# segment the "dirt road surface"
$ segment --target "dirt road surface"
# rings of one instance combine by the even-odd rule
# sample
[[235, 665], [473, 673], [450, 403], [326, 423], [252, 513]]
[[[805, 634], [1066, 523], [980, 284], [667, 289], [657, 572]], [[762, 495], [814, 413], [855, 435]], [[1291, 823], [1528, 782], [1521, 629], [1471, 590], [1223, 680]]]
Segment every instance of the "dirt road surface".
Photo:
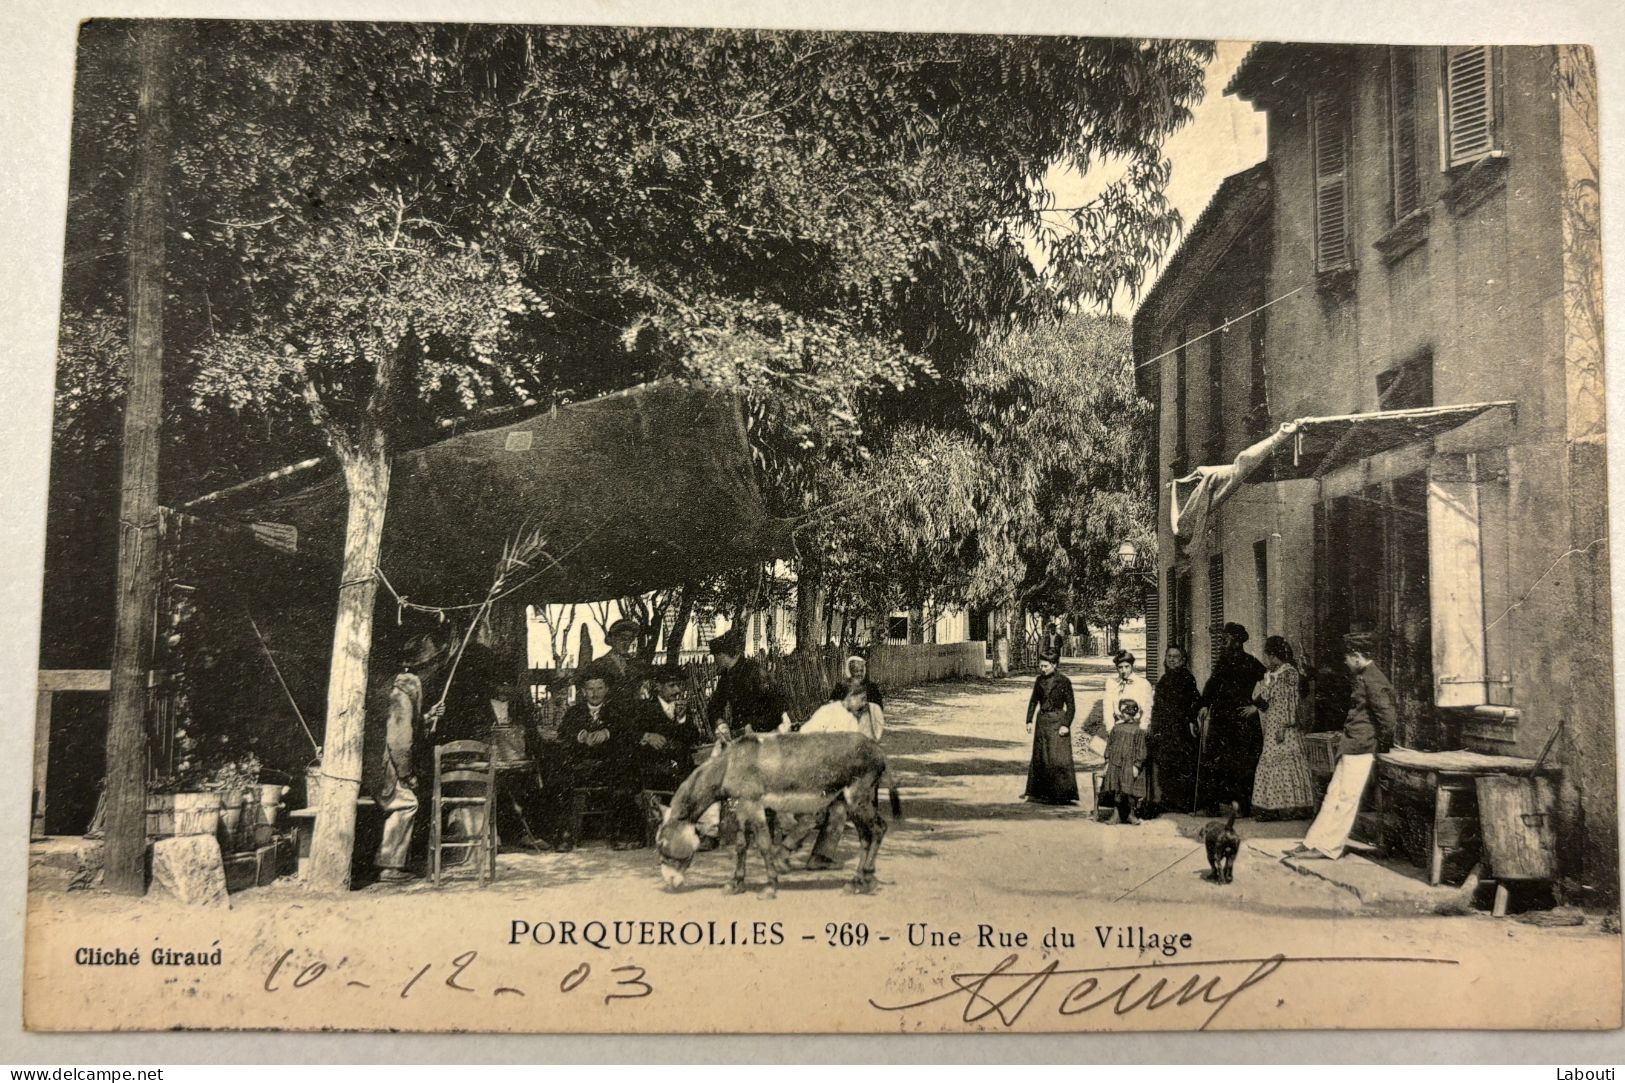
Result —
[[[1540, 928], [1478, 914], [1450, 918], [1381, 905], [1335, 883], [1282, 866], [1277, 855], [1304, 825], [1257, 825], [1248, 831], [1232, 885], [1207, 882], [1193, 817], [1165, 817], [1134, 827], [1095, 823], [1086, 808], [1035, 808], [1020, 801], [1029, 750], [1021, 719], [1030, 683], [1014, 680], [936, 685], [888, 696], [887, 751], [900, 782], [905, 818], [893, 825], [879, 858], [880, 893], [866, 897], [843, 893], [856, 856], [849, 833], [840, 870], [787, 873], [776, 899], [724, 895], [732, 853], [700, 854], [682, 891], [663, 889], [652, 851], [615, 852], [598, 845], [563, 854], [504, 854], [495, 885], [370, 887], [341, 898], [310, 895], [291, 879], [232, 896], [230, 909], [188, 910], [163, 897], [132, 901], [96, 893], [32, 892], [24, 1015], [38, 1029], [274, 1028], [596, 1032], [945, 1031], [1355, 1027], [1611, 1028], [1620, 1025], [1621, 943], [1591, 915], [1582, 927]], [[1105, 666], [1069, 664], [1084, 712], [1099, 695]], [[74, 957], [87, 946], [141, 953], [136, 966], [78, 965]], [[221, 954], [220, 965], [155, 965], [153, 948]], [[753, 856], [751, 888], [763, 882]]]

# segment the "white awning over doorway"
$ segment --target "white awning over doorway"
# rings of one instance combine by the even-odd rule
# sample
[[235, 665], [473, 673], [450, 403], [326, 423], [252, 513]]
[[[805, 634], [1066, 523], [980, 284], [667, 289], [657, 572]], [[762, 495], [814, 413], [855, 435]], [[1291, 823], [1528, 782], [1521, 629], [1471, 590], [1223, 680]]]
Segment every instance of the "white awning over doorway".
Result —
[[1209, 515], [1242, 485], [1251, 481], [1271, 482], [1321, 477], [1330, 471], [1388, 451], [1429, 441], [1494, 409], [1514, 410], [1516, 404], [1510, 401], [1488, 402], [1299, 419], [1283, 423], [1275, 432], [1240, 452], [1232, 463], [1204, 466], [1170, 483], [1170, 524], [1175, 536], [1185, 541], [1203, 534]]

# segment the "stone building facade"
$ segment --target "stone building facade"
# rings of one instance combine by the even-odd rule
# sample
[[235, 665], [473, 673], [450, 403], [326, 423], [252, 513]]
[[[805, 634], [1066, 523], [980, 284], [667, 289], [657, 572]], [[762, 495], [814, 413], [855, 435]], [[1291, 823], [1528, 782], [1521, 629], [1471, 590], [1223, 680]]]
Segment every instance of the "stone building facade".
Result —
[[[1139, 390], [1157, 405], [1158, 593], [1148, 610], [1158, 648], [1180, 642], [1203, 677], [1224, 620], [1247, 624], [1255, 651], [1266, 633], [1285, 635], [1314, 685], [1306, 707], [1316, 728], [1335, 728], [1342, 708], [1341, 634], [1372, 630], [1400, 700], [1399, 740], [1425, 750], [1462, 747], [1535, 758], [1559, 723], [1565, 872], [1603, 898], [1617, 895], [1618, 862], [1596, 183], [1595, 73], [1590, 51], [1580, 47], [1379, 47], [1263, 43], [1252, 48], [1226, 90], [1267, 113], [1268, 158], [1224, 182], [1134, 317]], [[1198, 524], [1197, 536], [1176, 537], [1176, 521]]]

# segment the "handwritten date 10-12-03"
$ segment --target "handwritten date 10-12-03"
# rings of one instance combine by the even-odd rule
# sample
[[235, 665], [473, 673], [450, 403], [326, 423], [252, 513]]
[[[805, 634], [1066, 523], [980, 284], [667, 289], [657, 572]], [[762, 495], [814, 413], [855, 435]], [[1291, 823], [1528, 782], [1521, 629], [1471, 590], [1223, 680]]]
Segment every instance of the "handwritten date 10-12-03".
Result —
[[[530, 994], [519, 986], [481, 982], [474, 969], [480, 953], [470, 948], [442, 963], [427, 962], [408, 973], [378, 983], [345, 976], [350, 961], [346, 956], [331, 964], [319, 958], [303, 964], [294, 963], [295, 949], [287, 949], [274, 961], [261, 986], [265, 992], [274, 994], [334, 985], [365, 990], [397, 987], [399, 998], [408, 999], [416, 990], [423, 991], [425, 982], [462, 993], [524, 997]], [[607, 969], [608, 976], [595, 979], [592, 965], [584, 961], [559, 976], [557, 991], [561, 994], [573, 994], [592, 983], [594, 993], [601, 989], [604, 1003], [648, 997], [655, 991], [642, 967], [628, 964]]]

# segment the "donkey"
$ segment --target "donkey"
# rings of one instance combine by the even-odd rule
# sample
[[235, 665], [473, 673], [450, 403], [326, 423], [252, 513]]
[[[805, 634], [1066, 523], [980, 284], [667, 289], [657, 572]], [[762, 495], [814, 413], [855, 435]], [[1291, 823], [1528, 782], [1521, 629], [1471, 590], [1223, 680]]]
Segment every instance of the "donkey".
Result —
[[[847, 891], [866, 894], [876, 890], [875, 861], [887, 828], [878, 805], [880, 783], [886, 772], [886, 761], [878, 743], [861, 734], [846, 732], [773, 734], [741, 738], [721, 749], [693, 772], [677, 790], [656, 836], [662, 876], [669, 890], [680, 887], [699, 844], [695, 822], [712, 804], [727, 798], [733, 800], [740, 828], [736, 845], [736, 867], [727, 892], [738, 895], [745, 887], [747, 852], [753, 840], [765, 865], [768, 881], [761, 895], [767, 899], [776, 895], [782, 855], [774, 844], [771, 813], [813, 816], [843, 801], [865, 852]], [[889, 788], [893, 817], [899, 819], [901, 807], [894, 783]]]

